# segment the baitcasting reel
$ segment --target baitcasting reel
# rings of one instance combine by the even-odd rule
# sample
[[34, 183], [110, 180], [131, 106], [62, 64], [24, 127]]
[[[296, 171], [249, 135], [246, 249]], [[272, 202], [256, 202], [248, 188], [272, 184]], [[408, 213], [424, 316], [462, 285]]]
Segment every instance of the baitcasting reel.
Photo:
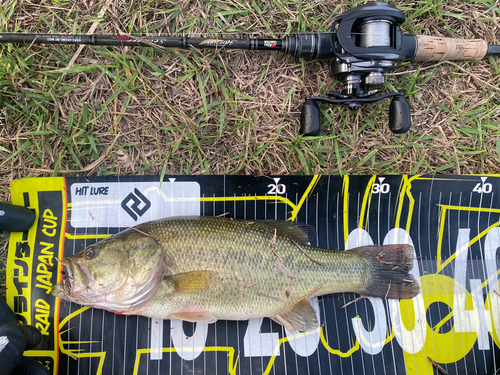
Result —
[[433, 61], [467, 59], [478, 60], [487, 55], [497, 55], [500, 51], [499, 46], [488, 46], [484, 40], [463, 40], [438, 37], [403, 35], [400, 26], [405, 20], [405, 14], [392, 5], [381, 1], [375, 1], [349, 10], [338, 17], [332, 27], [333, 58], [330, 67], [331, 76], [342, 82], [343, 87], [341, 92], [327, 92], [331, 98], [319, 97], [311, 97], [306, 99], [302, 109], [300, 132], [306, 135], [318, 135], [320, 128], [318, 101], [336, 104], [347, 104], [350, 110], [357, 110], [362, 103], [369, 103], [392, 97], [389, 109], [389, 129], [396, 134], [406, 133], [411, 127], [410, 107], [403, 93], [392, 93], [379, 96], [373, 96], [383, 92], [380, 88], [384, 83], [384, 73], [394, 68], [400, 63], [406, 61]]
[[488, 55], [500, 55], [500, 46], [490, 46], [483, 40], [467, 40], [427, 36], [403, 35], [400, 26], [405, 20], [405, 14], [394, 6], [382, 1], [375, 1], [354, 8], [340, 15], [335, 21], [330, 32], [300, 33], [292, 34], [281, 40], [269, 39], [220, 39], [154, 36], [94, 35], [5, 33], [0, 33], [0, 43], [71, 44], [126, 46], [148, 46], [152, 44], [164, 47], [183, 48], [237, 49], [278, 51], [309, 60], [331, 59], [330, 71], [332, 76], [342, 82], [343, 88], [341, 92], [330, 92], [326, 94], [331, 97], [314, 97], [306, 98], [302, 111], [300, 132], [305, 135], [319, 135], [320, 127], [318, 101], [336, 104], [347, 104], [351, 110], [357, 110], [362, 103], [368, 103], [392, 97], [389, 109], [389, 129], [395, 133], [406, 133], [411, 125], [409, 104], [402, 93], [390, 93], [378, 96], [384, 83], [384, 73], [394, 68], [400, 63], [406, 61], [479, 60]]
[[408, 131], [411, 125], [409, 104], [402, 93], [394, 93], [373, 97], [383, 91], [379, 88], [384, 84], [384, 77], [383, 73], [396, 67], [398, 63], [414, 57], [416, 50], [415, 36], [402, 35], [400, 26], [405, 20], [404, 13], [388, 3], [377, 1], [351, 9], [338, 17], [333, 24], [331, 31], [334, 57], [331, 62], [330, 69], [331, 76], [342, 82], [343, 87], [341, 92], [330, 92], [326, 95], [335, 98], [315, 97], [307, 98], [302, 110], [301, 123], [301, 132], [306, 135], [317, 135], [320, 129], [318, 101], [336, 104], [347, 104], [350, 110], [358, 110], [361, 104], [374, 102], [392, 97], [389, 113], [389, 129], [395, 133], [404, 133]]

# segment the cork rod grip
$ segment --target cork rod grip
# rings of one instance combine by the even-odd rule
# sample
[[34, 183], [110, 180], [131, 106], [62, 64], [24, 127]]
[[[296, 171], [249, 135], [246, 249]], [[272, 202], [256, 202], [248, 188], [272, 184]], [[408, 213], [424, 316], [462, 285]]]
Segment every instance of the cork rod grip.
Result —
[[413, 61], [431, 61], [454, 60], [480, 60], [486, 55], [488, 47], [487, 43], [483, 40], [477, 39], [473, 39], [469, 40], [450, 38], [427, 36], [417, 36], [417, 51]]

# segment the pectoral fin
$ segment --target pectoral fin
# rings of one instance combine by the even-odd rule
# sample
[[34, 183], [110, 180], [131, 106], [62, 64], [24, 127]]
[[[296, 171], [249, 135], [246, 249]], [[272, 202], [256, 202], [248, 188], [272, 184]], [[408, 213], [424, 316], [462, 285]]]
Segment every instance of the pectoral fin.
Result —
[[174, 314], [173, 313], [170, 317], [190, 322], [203, 323], [210, 324], [216, 322], [217, 320], [210, 312], [202, 311], [200, 312], [182, 312]]
[[319, 327], [318, 323], [316, 313], [311, 304], [308, 298], [303, 298], [290, 310], [282, 314], [278, 314], [274, 317], [272, 319], [280, 324], [281, 324], [291, 332], [298, 331], [310, 331]]
[[209, 289], [211, 284], [215, 279], [218, 275], [218, 273], [214, 271], [190, 271], [192, 272], [181, 273], [169, 276], [164, 278], [164, 282], [171, 284], [174, 290], [173, 293], [185, 294], [189, 294], [196, 293]]

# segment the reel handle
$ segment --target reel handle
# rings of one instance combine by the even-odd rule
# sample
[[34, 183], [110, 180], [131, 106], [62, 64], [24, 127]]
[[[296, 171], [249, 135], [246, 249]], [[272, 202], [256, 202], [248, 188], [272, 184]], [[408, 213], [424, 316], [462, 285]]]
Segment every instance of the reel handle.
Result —
[[324, 97], [312, 97], [306, 98], [305, 102], [302, 108], [300, 126], [300, 133], [306, 136], [315, 136], [319, 134], [320, 130], [320, 110], [317, 101], [333, 104], [347, 104], [351, 109], [356, 110], [361, 103], [371, 103], [392, 97], [392, 100], [389, 109], [389, 129], [395, 134], [402, 134], [408, 132], [411, 126], [410, 106], [403, 93], [389, 93], [377, 97], [367, 98], [348, 98], [337, 92], [328, 92], [327, 95], [336, 99]]

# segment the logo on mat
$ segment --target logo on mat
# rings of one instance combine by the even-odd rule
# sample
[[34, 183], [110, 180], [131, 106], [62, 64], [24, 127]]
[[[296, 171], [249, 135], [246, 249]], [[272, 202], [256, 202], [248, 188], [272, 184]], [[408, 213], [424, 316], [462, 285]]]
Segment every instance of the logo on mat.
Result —
[[[131, 193], [122, 201], [121, 206], [133, 219], [135, 221], [145, 213], [146, 213], [151, 206], [151, 202], [136, 188], [135, 188], [133, 193]], [[140, 206], [142, 204], [144, 205], [141, 209]]]

